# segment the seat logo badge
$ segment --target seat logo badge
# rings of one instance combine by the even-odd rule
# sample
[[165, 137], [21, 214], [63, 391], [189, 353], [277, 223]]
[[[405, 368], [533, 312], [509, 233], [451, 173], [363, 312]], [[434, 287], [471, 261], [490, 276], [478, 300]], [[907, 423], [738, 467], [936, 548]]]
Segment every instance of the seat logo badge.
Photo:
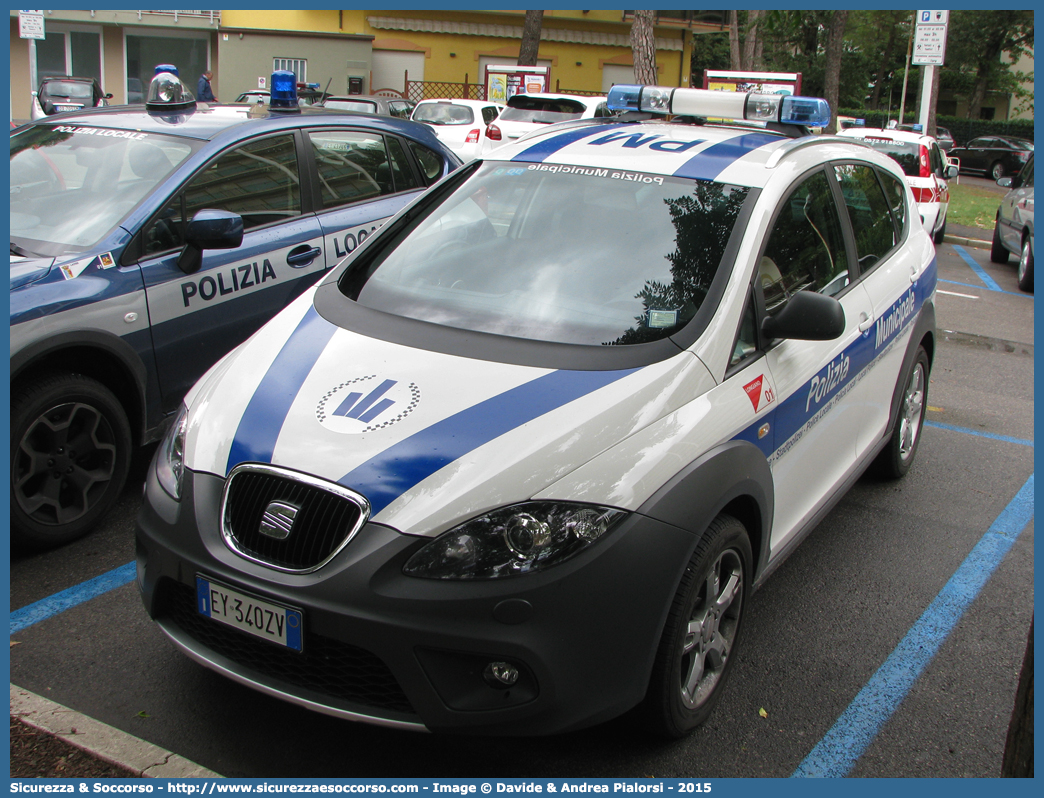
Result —
[[417, 407], [420, 401], [420, 390], [416, 384], [393, 379], [382, 379], [375, 375], [368, 375], [343, 382], [325, 393], [316, 407], [316, 418], [325, 427], [334, 432], [350, 434], [360, 434], [385, 428], [403, 419]]
[[264, 535], [277, 540], [284, 540], [290, 535], [295, 520], [300, 508], [292, 504], [280, 501], [271, 501], [263, 513], [259, 529], [260, 534]]

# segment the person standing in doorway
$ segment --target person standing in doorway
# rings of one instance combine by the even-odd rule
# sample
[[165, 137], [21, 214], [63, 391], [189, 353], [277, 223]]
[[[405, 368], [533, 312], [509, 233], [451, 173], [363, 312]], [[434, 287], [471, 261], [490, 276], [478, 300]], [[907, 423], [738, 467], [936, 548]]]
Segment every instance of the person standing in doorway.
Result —
[[202, 101], [213, 102], [217, 101], [212, 89], [211, 82], [213, 75], [212, 71], [206, 70], [199, 79], [197, 90], [197, 100]]

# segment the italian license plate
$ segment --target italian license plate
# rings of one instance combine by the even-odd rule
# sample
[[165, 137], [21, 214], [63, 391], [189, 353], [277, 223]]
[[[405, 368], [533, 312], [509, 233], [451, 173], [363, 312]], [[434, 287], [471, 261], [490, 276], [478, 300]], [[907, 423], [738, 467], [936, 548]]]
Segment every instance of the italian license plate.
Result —
[[247, 633], [299, 652], [303, 650], [303, 615], [300, 611], [248, 595], [198, 575], [196, 579], [198, 612], [207, 617]]

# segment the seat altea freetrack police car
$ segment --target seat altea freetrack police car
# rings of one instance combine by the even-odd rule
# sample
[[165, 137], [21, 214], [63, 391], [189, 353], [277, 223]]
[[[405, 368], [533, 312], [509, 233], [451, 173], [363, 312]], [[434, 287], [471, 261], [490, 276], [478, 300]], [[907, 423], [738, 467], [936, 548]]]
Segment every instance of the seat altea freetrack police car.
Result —
[[[385, 225], [331, 274], [210, 371], [193, 389], [149, 471], [137, 538], [137, 580], [149, 615], [187, 656], [259, 691], [337, 716], [399, 727], [518, 735], [558, 732], [597, 723], [640, 705], [654, 729], [682, 735], [707, 717], [733, 664], [752, 592], [872, 461], [893, 477], [909, 469], [919, 443], [934, 341], [935, 252], [895, 160], [838, 137], [788, 136], [793, 120], [823, 126], [830, 120], [825, 100], [617, 85], [611, 94], [620, 119], [579, 121], [530, 135], [458, 170]], [[770, 120], [761, 127], [653, 121], [647, 108], [681, 116]]]
[[40, 547], [65, 542], [88, 531], [119, 496], [134, 444], [160, 438], [187, 389], [222, 355], [249, 336], [394, 213], [461, 162], [425, 126], [399, 121], [295, 108], [292, 73], [276, 73], [280, 84], [271, 109], [198, 104], [168, 66], [154, 80], [148, 104], [46, 118], [11, 135], [10, 178], [11, 287], [10, 304], [12, 424], [11, 521], [15, 545]]

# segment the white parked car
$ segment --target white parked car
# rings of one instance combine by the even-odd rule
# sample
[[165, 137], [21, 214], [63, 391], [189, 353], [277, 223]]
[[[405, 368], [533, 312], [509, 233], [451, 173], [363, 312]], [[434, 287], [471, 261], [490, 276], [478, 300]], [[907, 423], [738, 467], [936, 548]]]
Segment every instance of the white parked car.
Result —
[[[753, 592], [869, 466], [898, 478], [912, 466], [920, 439], [935, 341], [936, 256], [896, 161], [854, 141], [808, 135], [808, 128], [830, 123], [824, 99], [618, 85], [609, 94], [610, 109], [673, 113], [674, 121], [610, 117], [556, 125], [460, 167], [379, 228], [330, 274], [211, 370], [192, 390], [151, 466], [137, 532], [138, 582], [146, 609], [166, 635], [192, 659], [256, 690], [335, 716], [400, 728], [512, 735], [555, 733], [596, 724], [637, 707], [663, 735], [680, 736], [708, 718], [736, 661]], [[775, 125], [696, 124], [694, 118], [741, 119], [748, 113]]]
[[948, 181], [958, 177], [958, 166], [950, 162], [935, 138], [916, 132], [891, 129], [882, 129], [859, 127], [848, 127], [837, 135], [858, 139], [895, 159], [902, 168], [912, 192], [923, 224], [937, 244], [941, 244], [945, 234], [949, 197]]
[[530, 94], [517, 94], [508, 99], [507, 106], [489, 132], [490, 139], [505, 143], [513, 141], [544, 126], [577, 119], [609, 117], [613, 114], [608, 108], [605, 96], [585, 96], [549, 93], [534, 93]]
[[436, 99], [422, 101], [414, 108], [410, 119], [430, 125], [442, 143], [455, 152], [464, 161], [480, 156], [499, 143], [488, 136], [488, 128], [498, 117], [504, 108], [502, 104], [484, 101], [459, 99]]

